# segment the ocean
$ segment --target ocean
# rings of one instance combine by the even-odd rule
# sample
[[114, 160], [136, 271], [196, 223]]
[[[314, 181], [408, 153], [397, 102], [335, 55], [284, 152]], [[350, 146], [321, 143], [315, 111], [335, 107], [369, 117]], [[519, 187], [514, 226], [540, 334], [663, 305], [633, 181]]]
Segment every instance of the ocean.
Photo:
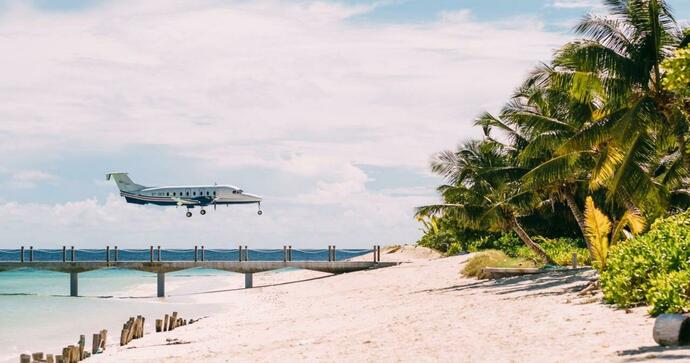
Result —
[[[86, 335], [89, 341], [92, 334], [106, 328], [108, 332], [110, 343], [119, 339], [119, 330], [129, 316], [142, 315], [148, 318], [147, 325], [148, 332], [152, 329], [153, 319], [176, 310], [182, 317], [195, 318], [209, 315], [222, 308], [216, 304], [198, 304], [193, 295], [224, 288], [241, 288], [239, 274], [229, 272], [199, 268], [174, 272], [166, 274], [166, 298], [156, 298], [156, 275], [152, 273], [119, 269], [103, 269], [79, 274], [79, 298], [69, 297], [69, 274], [32, 269], [28, 266], [16, 270], [0, 272], [0, 308], [3, 313], [0, 330], [0, 363], [16, 362], [21, 353], [40, 352], [56, 354], [64, 346], [76, 343], [80, 334]], [[30, 250], [24, 249], [24, 260], [27, 266], [30, 258], [34, 261], [62, 261], [63, 249], [34, 249], [32, 258]], [[239, 260], [238, 249], [204, 249], [204, 261]], [[161, 253], [161, 261], [194, 261], [194, 249], [163, 249]], [[283, 249], [249, 250], [249, 260], [277, 261], [283, 259]], [[292, 249], [292, 260], [328, 260], [328, 250], [306, 250]], [[150, 261], [150, 249], [141, 250], [124, 249], [118, 251], [118, 261]], [[107, 252], [103, 249], [75, 250], [75, 261], [105, 261]], [[365, 254], [371, 251], [366, 249], [343, 249], [336, 252], [338, 261]], [[20, 249], [0, 250], [0, 261], [20, 261]], [[71, 251], [68, 247], [64, 256], [67, 261], [71, 260]], [[225, 281], [227, 276], [227, 285], [218, 286], [218, 280]], [[209, 283], [204, 283], [204, 276], [209, 276]], [[196, 258], [201, 259], [201, 248]], [[111, 261], [115, 252], [111, 249]], [[153, 257], [157, 260], [157, 249]]]

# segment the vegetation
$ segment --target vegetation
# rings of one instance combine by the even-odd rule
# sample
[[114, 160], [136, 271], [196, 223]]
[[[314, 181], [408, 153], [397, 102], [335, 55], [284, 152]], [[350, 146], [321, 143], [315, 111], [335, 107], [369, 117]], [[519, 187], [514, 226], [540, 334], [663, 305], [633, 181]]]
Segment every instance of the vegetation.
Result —
[[477, 254], [468, 260], [462, 272], [464, 276], [468, 277], [487, 278], [488, 276], [484, 275], [483, 270], [486, 267], [517, 267], [528, 268], [536, 266], [534, 262], [529, 260], [518, 258], [509, 257], [504, 252], [496, 250], [488, 250]]
[[[420, 242], [431, 247], [445, 245], [444, 250], [498, 248], [509, 258], [530, 256], [541, 264], [564, 264], [570, 261], [570, 249], [585, 248], [587, 260], [602, 272], [607, 300], [625, 306], [651, 302], [655, 307], [653, 312], [678, 310], [685, 301], [674, 295], [689, 277], [682, 269], [670, 268], [668, 274], [649, 274], [655, 265], [652, 244], [657, 242], [671, 253], [685, 244], [677, 232], [658, 242], [660, 232], [643, 233], [648, 223], [686, 209], [690, 204], [690, 156], [688, 152], [690, 119], [690, 31], [679, 26], [665, 0], [604, 0], [608, 15], [586, 15], [574, 29], [580, 38], [561, 46], [550, 62], [534, 69], [497, 114], [483, 113], [473, 123], [485, 133], [483, 139], [466, 141], [456, 149], [441, 152], [433, 158], [431, 169], [445, 179], [445, 184], [438, 187], [442, 203], [418, 207], [417, 214], [421, 219], [436, 218], [441, 222], [437, 230], [424, 236]], [[505, 235], [518, 237], [521, 248], [496, 245]], [[582, 246], [564, 244], [560, 238], [582, 239]], [[631, 276], [626, 272], [630, 268], [638, 268]], [[665, 230], [655, 223], [656, 231]]]
[[653, 306], [649, 313], [655, 314], [666, 312], [678, 312], [690, 307], [689, 291], [690, 283], [688, 279], [690, 275], [690, 210], [678, 214], [657, 220], [646, 234], [612, 247], [607, 262], [607, 267], [601, 274], [600, 280], [605, 300], [621, 307], [629, 307], [645, 304]]

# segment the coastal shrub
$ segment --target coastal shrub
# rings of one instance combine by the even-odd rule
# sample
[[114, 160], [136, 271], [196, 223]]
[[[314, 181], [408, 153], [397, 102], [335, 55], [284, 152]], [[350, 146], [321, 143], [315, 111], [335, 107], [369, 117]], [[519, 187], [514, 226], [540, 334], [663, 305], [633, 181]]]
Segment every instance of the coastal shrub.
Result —
[[446, 252], [446, 256], [454, 256], [459, 254], [463, 252], [462, 244], [455, 242], [453, 243], [452, 243]]
[[651, 306], [649, 313], [654, 316], [663, 313], [681, 313], [686, 311], [689, 303], [688, 298], [688, 289], [690, 285], [690, 273], [687, 271], [673, 271], [667, 274], [659, 274], [650, 281], [650, 288], [646, 295], [646, 300]]
[[[539, 237], [533, 238], [545, 251], [553, 260], [557, 265], [566, 266], [572, 264], [572, 257], [574, 252], [577, 256], [577, 265], [591, 265], [591, 259], [585, 243], [583, 239], [563, 238], [550, 239]], [[513, 257], [519, 257], [531, 260], [538, 264], [540, 259], [535, 252], [526, 246], [522, 245], [515, 250]]]
[[[668, 311], [674, 311], [687, 306], [687, 286], [683, 284], [687, 277], [683, 275], [690, 271], [688, 260], [690, 256], [690, 212], [686, 211], [675, 215], [657, 220], [651, 227], [648, 233], [614, 245], [609, 252], [606, 269], [601, 273], [600, 281], [605, 301], [615, 304], [620, 307], [628, 307], [646, 304], [653, 305], [649, 313], [656, 314]], [[675, 288], [682, 285], [684, 288]]]
[[434, 233], [430, 232], [423, 235], [417, 243], [417, 245], [433, 249], [442, 252], [447, 252], [451, 245], [458, 242], [457, 241], [452, 231], [445, 230], [441, 230]]
[[480, 252], [468, 259], [462, 271], [462, 275], [467, 277], [488, 278], [482, 272], [483, 268], [488, 267], [522, 267], [527, 268], [532, 267], [536, 267], [536, 264], [532, 261], [520, 258], [513, 258], [498, 250], [488, 250], [486, 251]]

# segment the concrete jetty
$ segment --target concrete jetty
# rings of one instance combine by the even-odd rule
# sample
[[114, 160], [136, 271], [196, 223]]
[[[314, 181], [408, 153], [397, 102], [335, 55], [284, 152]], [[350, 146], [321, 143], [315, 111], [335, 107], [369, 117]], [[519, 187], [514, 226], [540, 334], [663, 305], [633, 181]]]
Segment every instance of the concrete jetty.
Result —
[[78, 296], [78, 273], [101, 269], [112, 268], [135, 270], [149, 272], [157, 274], [157, 287], [158, 297], [165, 297], [165, 273], [195, 268], [206, 268], [245, 274], [245, 288], [253, 288], [253, 273], [262, 272], [286, 268], [296, 268], [337, 274], [386, 267], [397, 265], [399, 263], [391, 262], [369, 261], [152, 261], [78, 261], [12, 262], [0, 262], [0, 272], [4, 271], [27, 268], [70, 273], [70, 296]]

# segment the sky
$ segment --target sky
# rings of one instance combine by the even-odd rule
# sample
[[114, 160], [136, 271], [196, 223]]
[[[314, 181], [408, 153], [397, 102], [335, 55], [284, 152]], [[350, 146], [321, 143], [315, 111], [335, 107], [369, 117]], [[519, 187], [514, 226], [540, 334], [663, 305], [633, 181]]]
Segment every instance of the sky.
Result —
[[[45, 248], [73, 245], [86, 249], [105, 246], [142, 247], [154, 244], [177, 249], [200, 244], [217, 248], [233, 248], [240, 244], [256, 248], [276, 248], [288, 243], [297, 248], [324, 248], [331, 243], [343, 248], [369, 247], [375, 244], [413, 243], [422, 235], [414, 218], [414, 207], [439, 200], [434, 188], [442, 181], [428, 170], [432, 154], [481, 136], [472, 119], [482, 111], [497, 111], [532, 67], [549, 60], [554, 50], [573, 37], [572, 26], [586, 13], [603, 11], [598, 1], [580, 0], [351, 0], [347, 1], [285, 0], [177, 0], [38, 0], [28, 1], [0, 0], [0, 203], [0, 249], [28, 245]], [[142, 185], [231, 184], [264, 197], [262, 217], [256, 214], [256, 206], [223, 207], [185, 219], [185, 208], [127, 205], [119, 195], [115, 184], [104, 180], [107, 171], [126, 171], [134, 181]], [[690, 17], [690, 0], [671, 0], [678, 19], [685, 24]]]

